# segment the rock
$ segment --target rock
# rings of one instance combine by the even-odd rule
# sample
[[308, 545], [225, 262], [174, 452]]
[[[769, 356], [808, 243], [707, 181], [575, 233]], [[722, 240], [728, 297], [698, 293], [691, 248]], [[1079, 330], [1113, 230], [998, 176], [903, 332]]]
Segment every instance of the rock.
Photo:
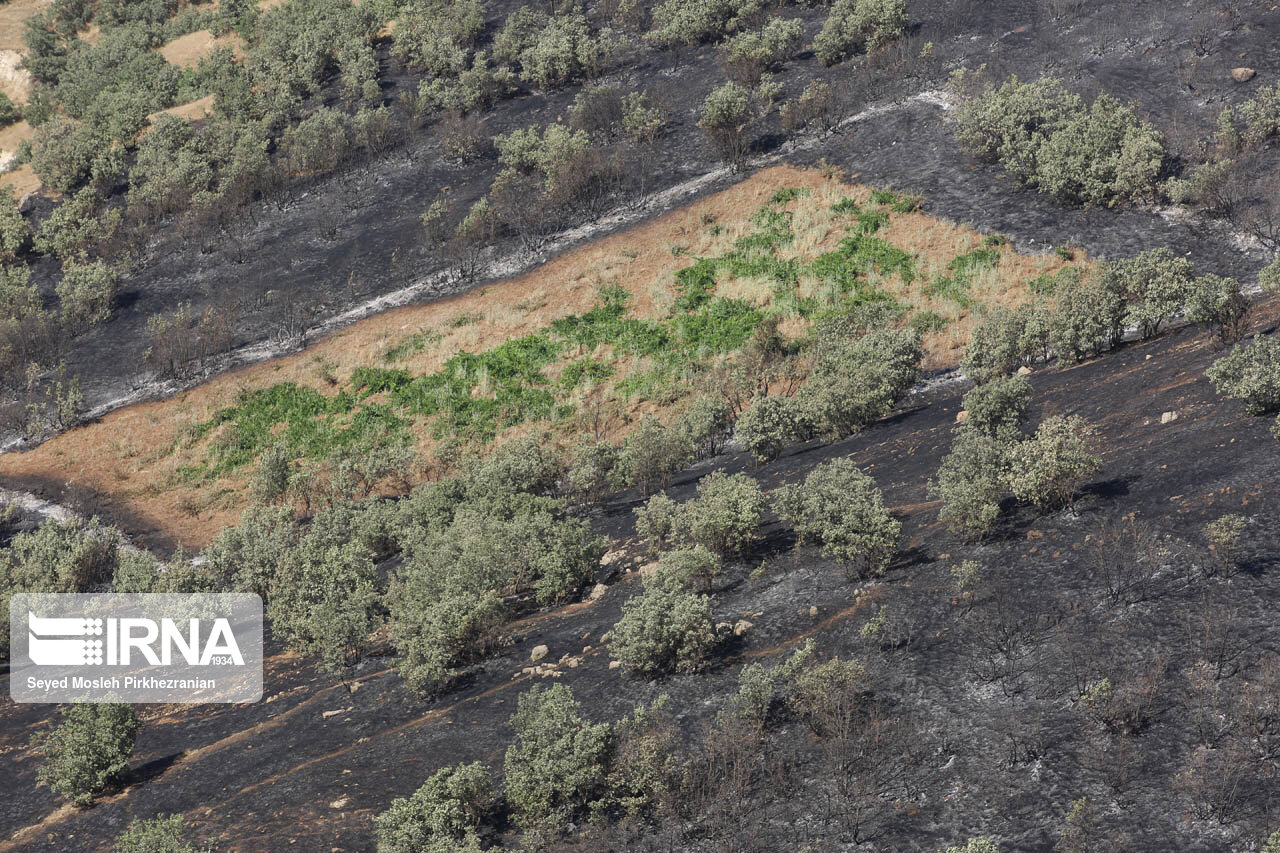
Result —
[[1024, 365], [1018, 368], [1017, 375], [1024, 377], [1030, 375], [1033, 371], [1027, 366]]
[[30, 213], [35, 207], [37, 196], [36, 192], [27, 192], [21, 199], [18, 204], [18, 209], [19, 213], [24, 214]]
[[1232, 69], [1231, 74], [1234, 81], [1238, 83], [1246, 82], [1252, 79], [1256, 74], [1256, 70], [1249, 67], [1238, 67]]
[[600, 640], [600, 644], [606, 644], [610, 641], [611, 637], [611, 632], [606, 632], [601, 635]]
[[620, 668], [621, 664], [620, 661], [614, 660], [609, 662], [608, 669], [612, 670]]
[[611, 550], [604, 555], [601, 559], [601, 566], [609, 566], [616, 562], [626, 555], [624, 550]]
[[733, 627], [732, 623], [725, 621], [725, 622], [717, 622], [715, 628], [717, 632], [726, 632], [732, 629]]
[[328, 710], [322, 712], [322, 719], [328, 719], [348, 713], [354, 710], [353, 706], [345, 708]]
[[330, 808], [337, 809], [341, 809], [346, 807], [350, 801], [349, 797], [345, 796], [333, 801], [329, 804]]
[[589, 594], [588, 599], [593, 602], [599, 600], [608, 590], [608, 586], [602, 583], [597, 583], [592, 589]]
[[354, 681], [347, 685], [349, 693], [353, 693], [359, 690], [362, 685], [362, 682]]
[[1178, 419], [1178, 411], [1165, 411], [1161, 417], [1161, 424], [1167, 424]]
[[966, 422], [970, 413], [966, 410], [961, 410], [956, 414], [955, 421], [956, 424], [962, 424]]
[[818, 616], [819, 610], [816, 605], [812, 605], [809, 609], [809, 616], [814, 617]]
[[531, 662], [536, 662], [541, 660], [549, 654], [549, 648], [544, 643], [536, 646], [531, 650], [530, 657]]
[[753, 623], [746, 620], [739, 620], [733, 627], [733, 634], [740, 637], [753, 627]]

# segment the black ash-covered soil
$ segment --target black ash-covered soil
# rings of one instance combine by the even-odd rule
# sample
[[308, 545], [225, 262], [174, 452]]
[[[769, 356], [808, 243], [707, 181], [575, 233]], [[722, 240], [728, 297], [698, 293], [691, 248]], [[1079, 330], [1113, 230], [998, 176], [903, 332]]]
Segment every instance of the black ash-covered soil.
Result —
[[[1280, 591], [1280, 453], [1268, 419], [1244, 417], [1238, 405], [1218, 399], [1202, 373], [1216, 353], [1203, 334], [1184, 328], [1070, 369], [1034, 372], [1035, 418], [1076, 413], [1096, 425], [1103, 467], [1073, 511], [1044, 516], [1009, 502], [999, 532], [985, 543], [961, 543], [938, 522], [926, 487], [948, 447], [963, 387], [954, 384], [911, 398], [889, 418], [839, 444], [800, 446], [760, 469], [736, 453], [683, 473], [669, 491], [678, 500], [690, 498], [699, 478], [715, 468], [750, 473], [767, 489], [795, 480], [823, 461], [847, 455], [874, 476], [905, 523], [903, 552], [882, 581], [857, 585], [809, 548], [794, 554], [778, 524], [764, 526], [757, 552], [719, 581], [714, 597], [714, 617], [754, 623], [703, 673], [649, 681], [609, 668], [608, 647], [599, 643], [639, 584], [636, 572], [615, 571], [603, 599], [538, 613], [513, 626], [511, 645], [437, 700], [415, 699], [382, 658], [369, 659], [344, 681], [317, 674], [310, 662], [282, 654], [269, 661], [264, 702], [249, 707], [148, 708], [132, 766], [141, 781], [85, 811], [56, 814], [57, 800], [33, 782], [37, 761], [24, 746], [34, 727], [49, 719], [47, 707], [6, 704], [0, 711], [0, 747], [7, 773], [0, 823], [4, 838], [54, 816], [21, 836], [20, 850], [104, 850], [131, 818], [184, 812], [196, 837], [217, 843], [220, 850], [361, 850], [373, 847], [371, 818], [446, 763], [480, 760], [500, 769], [516, 697], [536, 679], [520, 674], [534, 645], [548, 644], [550, 661], [580, 655], [581, 666], [558, 668], [593, 720], [616, 720], [636, 704], [668, 692], [690, 736], [723, 705], [744, 662], [780, 660], [807, 637], [825, 654], [857, 655], [872, 669], [874, 690], [917, 730], [922, 759], [911, 805], [883, 819], [868, 849], [932, 851], [963, 837], [987, 833], [1011, 851], [1050, 851], [1071, 801], [1086, 796], [1101, 809], [1101, 826], [1117, 850], [1235, 851], [1274, 828], [1276, 781], [1263, 760], [1242, 779], [1246, 795], [1226, 823], [1198, 820], [1177, 778], [1198, 740], [1187, 673], [1226, 644], [1240, 671], [1224, 670], [1219, 687], [1228, 693], [1253, 679], [1257, 660], [1275, 655], [1280, 634], [1274, 615]], [[1094, 543], [1104, 526], [1130, 514], [1167, 538], [1178, 554], [1141, 595], [1116, 601], [1106, 592]], [[1107, 734], [1088, 719], [1071, 686], [1073, 667], [1120, 682], [1159, 674], [1148, 725], [1136, 734]], [[1229, 512], [1249, 518], [1235, 577], [1202, 578], [1202, 525]], [[1025, 626], [1027, 640], [997, 681], [988, 672], [995, 626]], [[634, 493], [612, 499], [596, 524], [615, 541], [630, 537]], [[984, 576], [972, 603], [957, 600], [949, 568], [964, 558], [980, 562]], [[894, 643], [871, 643], [859, 633], [878, 604], [890, 608], [899, 622]], [[779, 810], [759, 809], [760, 820], [805, 814], [808, 804], [784, 801]], [[1260, 310], [1259, 328], [1275, 330], [1280, 304], [1274, 299]], [[764, 578], [747, 579], [762, 559], [769, 562]]]

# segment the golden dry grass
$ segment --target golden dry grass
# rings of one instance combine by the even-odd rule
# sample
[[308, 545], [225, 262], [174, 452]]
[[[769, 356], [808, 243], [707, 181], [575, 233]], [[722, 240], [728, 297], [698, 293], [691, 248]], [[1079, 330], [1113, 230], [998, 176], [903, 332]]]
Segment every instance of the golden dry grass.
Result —
[[[563, 254], [526, 273], [449, 298], [388, 311], [333, 332], [300, 352], [224, 374], [170, 399], [127, 407], [62, 435], [30, 451], [0, 456], [0, 478], [16, 485], [73, 483], [95, 496], [112, 515], [191, 547], [200, 547], [237, 518], [246, 502], [247, 471], [196, 484], [186, 482], [180, 469], [203, 459], [204, 448], [183, 449], [180, 436], [235, 401], [240, 392], [290, 381], [332, 395], [358, 367], [385, 363], [386, 352], [412, 334], [429, 331], [435, 341], [395, 364], [417, 375], [433, 372], [459, 351], [484, 351], [515, 337], [539, 332], [556, 319], [590, 309], [604, 284], [619, 284], [631, 294], [632, 314], [646, 318], [664, 317], [674, 300], [674, 274], [695, 256], [724, 254], [736, 238], [756, 230], [747, 220], [782, 187], [800, 187], [810, 195], [791, 203], [796, 253], [808, 260], [834, 247], [844, 235], [847, 222], [830, 213], [830, 204], [848, 196], [865, 202], [870, 190], [830, 179], [817, 172], [781, 166], [760, 171], [737, 184], [630, 230], [610, 235]], [[899, 214], [879, 236], [919, 254], [921, 272], [944, 269], [949, 260], [981, 244], [981, 233], [919, 213]], [[1021, 257], [1005, 246], [996, 274], [981, 278], [974, 287], [978, 298], [1016, 303], [1025, 299], [1024, 280], [1062, 267], [1057, 256]], [[910, 305], [949, 314], [961, 324], [973, 322], [967, 312], [928, 299], [920, 285], [889, 278], [879, 285]], [[654, 402], [615, 401], [603, 422], [603, 433], [616, 439], [638, 415], [659, 410]], [[949, 330], [927, 338], [929, 366], [955, 365], [961, 343]], [[723, 281], [716, 293], [764, 304], [771, 294], [763, 281]], [[594, 417], [591, 401], [579, 399], [581, 415], [550, 440], [559, 442]], [[615, 363], [615, 379], [646, 369], [643, 359], [631, 358]], [[788, 317], [782, 327], [785, 334], [798, 338], [808, 326], [802, 317]], [[419, 451], [430, 457], [434, 444], [422, 423], [415, 427]], [[535, 424], [508, 431], [499, 438], [546, 428]], [[561, 364], [546, 371], [554, 378]], [[595, 355], [608, 358], [608, 346]]]
[[51, 4], [51, 0], [12, 0], [0, 6], [0, 50], [24, 51], [26, 47], [23, 37], [25, 20], [31, 16], [42, 11]]
[[194, 67], [202, 59], [221, 47], [229, 47], [237, 57], [242, 57], [245, 44], [243, 39], [234, 33], [218, 37], [208, 30], [199, 30], [180, 37], [159, 48], [161, 55], [169, 62], [183, 69]]

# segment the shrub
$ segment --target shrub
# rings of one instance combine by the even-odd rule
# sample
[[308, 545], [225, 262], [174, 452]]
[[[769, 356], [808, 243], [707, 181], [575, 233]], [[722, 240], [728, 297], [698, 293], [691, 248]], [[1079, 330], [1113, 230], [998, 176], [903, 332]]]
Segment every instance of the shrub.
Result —
[[714, 579], [722, 572], [723, 566], [719, 558], [703, 545], [696, 545], [692, 547], [683, 547], [668, 551], [661, 555], [658, 562], [657, 575], [661, 583], [680, 589], [695, 588], [704, 593], [709, 593]]
[[970, 341], [964, 351], [961, 367], [967, 377], [979, 384], [1013, 373], [1025, 358], [1023, 333], [1024, 325], [1024, 315], [1000, 305], [996, 305], [986, 309], [982, 320], [974, 330]]
[[1257, 415], [1280, 408], [1280, 342], [1273, 337], [1258, 335], [1249, 342], [1236, 345], [1229, 354], [1218, 359], [1206, 370], [1206, 374], [1219, 394], [1244, 401], [1247, 413]]
[[637, 535], [646, 542], [653, 553], [657, 553], [668, 543], [675, 531], [679, 515], [678, 505], [664, 493], [652, 496], [645, 504], [634, 511]]
[[646, 675], [653, 675], [673, 670], [694, 671], [703, 663], [715, 646], [716, 638], [710, 615], [710, 599], [705, 595], [688, 593], [660, 582], [650, 582], [640, 595], [634, 596], [623, 605], [623, 616], [611, 631], [611, 651], [615, 658], [628, 668]]
[[1000, 853], [1000, 848], [995, 842], [988, 838], [984, 837], [972, 838], [960, 845], [954, 845], [947, 848], [943, 853]]
[[1191, 322], [1205, 324], [1212, 328], [1220, 343], [1228, 345], [1238, 342], [1243, 336], [1250, 308], [1249, 299], [1242, 294], [1238, 280], [1210, 274], [1196, 278], [1190, 288], [1186, 303], [1186, 317]]
[[1277, 254], [1275, 258], [1259, 272], [1259, 284], [1264, 292], [1280, 292], [1280, 254]]
[[410, 797], [394, 799], [389, 808], [374, 818], [379, 853], [478, 853], [482, 849], [476, 831], [484, 814], [491, 805], [492, 783], [488, 769], [478, 763], [445, 767], [435, 773]]
[[506, 750], [504, 769], [506, 795], [518, 823], [527, 828], [543, 827], [552, 829], [563, 826], [601, 794], [605, 782], [611, 742], [608, 724], [592, 724], [582, 719], [580, 706], [567, 686], [557, 684], [545, 689], [537, 685], [519, 696], [517, 711], [511, 718], [516, 740]]
[[878, 328], [858, 337], [851, 338], [836, 334], [825, 336], [820, 332], [815, 344], [815, 363], [809, 378], [796, 399], [806, 419], [814, 428], [832, 438], [838, 438], [858, 431], [888, 413], [919, 379], [922, 354], [920, 333], [911, 329]]
[[1006, 443], [1013, 441], [1021, 437], [1023, 423], [1028, 415], [1031, 393], [1031, 383], [1023, 376], [1012, 376], [974, 387], [963, 398], [962, 405], [968, 414], [960, 429], [964, 431], [974, 431]]
[[778, 396], [762, 396], [756, 398], [737, 420], [737, 434], [758, 464], [777, 459], [787, 442], [795, 439], [800, 432], [797, 408], [794, 399]]
[[831, 86], [823, 80], [815, 79], [808, 83], [800, 96], [785, 103], [781, 109], [781, 117], [784, 129], [792, 133], [813, 129], [829, 131], [835, 127], [840, 118], [837, 111], [837, 98]]
[[276, 503], [284, 497], [288, 488], [291, 469], [291, 458], [286, 447], [280, 444], [275, 444], [265, 450], [260, 457], [250, 485], [250, 493], [255, 501], [266, 504]]
[[410, 2], [397, 19], [394, 49], [397, 55], [415, 69], [421, 70], [436, 78], [452, 78], [462, 73], [467, 67], [471, 51], [475, 46], [484, 26], [484, 16], [480, 4], [474, 0], [459, 0], [455, 2], [431, 2]]
[[1125, 320], [1127, 324], [1139, 328], [1144, 339], [1154, 336], [1165, 319], [1181, 312], [1192, 290], [1194, 278], [1192, 265], [1186, 258], [1178, 257], [1165, 247], [1144, 251], [1132, 259], [1107, 264], [1104, 271], [1105, 286], [1124, 295], [1129, 304]]
[[287, 130], [281, 142], [281, 147], [289, 170], [295, 174], [311, 174], [328, 172], [337, 168], [354, 145], [350, 120], [344, 112], [323, 106], [313, 114]]
[[729, 82], [711, 92], [704, 101], [698, 125], [718, 155], [729, 164], [736, 166], [744, 159], [749, 149], [749, 140], [747, 129], [755, 117], [752, 107], [750, 91], [737, 83]]
[[650, 813], [669, 804], [680, 789], [685, 763], [681, 753], [683, 738], [668, 695], [664, 693], [648, 705], [638, 704], [629, 716], [625, 716], [615, 724], [613, 766], [609, 776], [610, 797], [629, 817]]
[[1210, 556], [1217, 570], [1226, 576], [1230, 576], [1235, 568], [1240, 539], [1247, 525], [1247, 519], [1238, 514], [1226, 514], [1204, 526], [1205, 537], [1209, 544]]
[[1060, 80], [1048, 77], [1024, 84], [1016, 76], [964, 103], [957, 112], [957, 138], [978, 154], [1001, 163], [1009, 172], [1065, 201], [1110, 205], [1153, 194], [1164, 160], [1164, 139], [1151, 125], [1138, 119], [1132, 110], [1103, 93], [1086, 109], [1081, 97], [1067, 90]]
[[136, 819], [131, 821], [127, 829], [116, 838], [114, 853], [208, 853], [209, 848], [198, 848], [193, 844], [184, 840], [185, 821], [181, 814], [159, 815], [152, 819]]
[[608, 493], [614, 480], [619, 453], [617, 447], [606, 441], [583, 440], [574, 448], [567, 473], [567, 485], [569, 493], [579, 503], [587, 506], [599, 504]]
[[1040, 426], [1033, 438], [1012, 445], [1008, 451], [1010, 489], [1017, 498], [1030, 502], [1042, 509], [1055, 509], [1069, 506], [1082, 485], [1101, 468], [1101, 460], [1089, 451], [1088, 442], [1094, 431], [1080, 416], [1047, 418]]
[[652, 27], [646, 37], [655, 46], [668, 48], [680, 45], [692, 46], [718, 37], [724, 33], [738, 28], [761, 13], [764, 5], [757, 0], [663, 0], [652, 10]]
[[800, 670], [789, 687], [788, 707], [821, 738], [836, 736], [851, 724], [862, 703], [862, 694], [868, 688], [866, 667], [854, 660], [835, 658], [816, 664]]
[[63, 322], [69, 329], [77, 330], [105, 321], [110, 315], [116, 301], [118, 276], [115, 270], [101, 260], [83, 263], [69, 261], [62, 263], [63, 275], [55, 287], [60, 303]]
[[1008, 447], [1005, 443], [975, 430], [964, 430], [959, 433], [951, 451], [944, 459], [930, 488], [931, 496], [943, 504], [938, 516], [953, 532], [975, 537], [986, 535], [994, 526], [999, 514], [1001, 501], [1004, 497]]
[[[555, 88], [569, 84], [585, 76], [593, 76], [601, 71], [615, 47], [607, 33], [600, 36], [593, 35], [587, 19], [579, 8], [549, 17], [538, 12], [514, 22], [516, 32], [505, 38], [513, 24], [509, 17], [508, 24], [495, 40], [494, 47], [495, 57], [502, 61], [511, 62], [513, 58], [519, 62], [522, 78], [541, 89]], [[521, 8], [513, 17], [529, 12], [526, 8]]]
[[1049, 339], [1060, 365], [1081, 361], [1089, 354], [1099, 355], [1120, 342], [1125, 323], [1126, 303], [1123, 293], [1116, 289], [1114, 279], [1106, 276], [1096, 276], [1084, 281], [1064, 281], [1056, 288], [1054, 309], [1049, 321]]
[[703, 459], [715, 456], [719, 453], [733, 426], [733, 409], [722, 397], [715, 397], [703, 394], [696, 397], [672, 424], [672, 430], [680, 437], [679, 441], [689, 448], [693, 459]]
[[836, 0], [828, 17], [813, 43], [815, 53], [824, 65], [833, 65], [852, 55], [861, 43], [869, 53], [902, 36], [907, 21], [904, 0]]
[[646, 416], [626, 439], [619, 453], [617, 469], [621, 482], [633, 486], [638, 486], [643, 494], [649, 494], [653, 487], [665, 485], [673, 474], [685, 466], [690, 460], [690, 449], [681, 436], [664, 426], [654, 418]]
[[773, 18], [761, 29], [740, 33], [727, 40], [720, 46], [721, 56], [730, 77], [733, 81], [749, 87], [757, 85], [765, 72], [778, 67], [795, 52], [803, 36], [803, 26], [800, 21]]
[[68, 193], [76, 189], [88, 179], [95, 156], [108, 146], [105, 137], [91, 125], [60, 115], [44, 123], [37, 130], [31, 144], [31, 161], [33, 169], [45, 184], [59, 192]]
[[795, 528], [798, 543], [813, 541], [821, 544], [823, 553], [844, 565], [851, 577], [862, 579], [883, 574], [896, 552], [902, 525], [892, 517], [874, 480], [859, 470], [851, 460], [839, 459], [816, 467], [801, 484], [781, 487], [775, 498], [775, 512]]
[[661, 108], [651, 104], [647, 93], [631, 92], [624, 96], [623, 101], [622, 128], [629, 138], [637, 144], [651, 144], [665, 124], [664, 114]]
[[62, 707], [61, 712], [62, 721], [56, 726], [36, 736], [32, 742], [44, 758], [37, 772], [37, 781], [80, 807], [89, 806], [95, 795], [111, 785], [120, 782], [126, 774], [140, 724], [137, 714], [130, 705], [115, 703], [78, 703]]
[[766, 502], [759, 485], [751, 478], [743, 474], [728, 475], [718, 471], [705, 476], [698, 484], [696, 498], [681, 505], [677, 523], [680, 534], [692, 542], [704, 546], [713, 553], [725, 557], [740, 553], [753, 538], [762, 517]]

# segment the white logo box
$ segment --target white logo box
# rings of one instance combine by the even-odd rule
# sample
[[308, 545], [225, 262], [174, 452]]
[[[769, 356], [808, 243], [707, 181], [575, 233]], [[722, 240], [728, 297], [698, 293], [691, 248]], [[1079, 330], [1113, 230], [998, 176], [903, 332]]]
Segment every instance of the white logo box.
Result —
[[261, 700], [263, 663], [262, 598], [244, 593], [176, 594], [52, 594], [19, 593], [10, 598], [10, 697], [19, 703], [107, 702], [148, 703], [249, 703]]

